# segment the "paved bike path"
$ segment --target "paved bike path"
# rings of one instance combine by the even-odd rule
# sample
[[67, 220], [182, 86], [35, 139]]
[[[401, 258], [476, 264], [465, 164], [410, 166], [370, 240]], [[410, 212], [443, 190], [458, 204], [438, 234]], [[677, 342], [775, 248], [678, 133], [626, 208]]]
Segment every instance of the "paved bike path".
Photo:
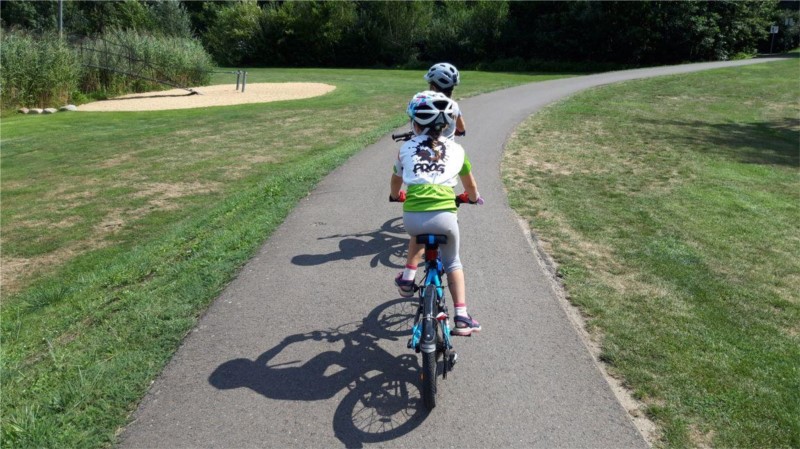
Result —
[[546, 104], [586, 88], [626, 80], [769, 61], [765, 59], [666, 67], [618, 72], [529, 84], [461, 101], [470, 133], [460, 141], [469, 153], [486, 206], [461, 208], [459, 215], [469, 308], [485, 329], [479, 337], [455, 339], [459, 361], [453, 374], [439, 384], [438, 408], [425, 414], [415, 386], [419, 360], [405, 346], [412, 307], [398, 296], [392, 284], [405, 244], [400, 205], [387, 203], [390, 166], [398, 146], [387, 137], [364, 150], [323, 180], [310, 196], [304, 199], [210, 308], [153, 385], [121, 437], [122, 448], [403, 447], [492, 447], [647, 448], [647, 444], [617, 400], [562, 308], [505, 198], [499, 167], [505, 142], [516, 125]]

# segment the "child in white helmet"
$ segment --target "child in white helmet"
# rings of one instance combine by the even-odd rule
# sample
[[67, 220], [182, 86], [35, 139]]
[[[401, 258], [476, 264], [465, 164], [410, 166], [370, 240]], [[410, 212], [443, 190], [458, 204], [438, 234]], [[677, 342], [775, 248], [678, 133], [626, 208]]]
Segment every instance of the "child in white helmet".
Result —
[[[415, 136], [403, 145], [399, 153], [390, 182], [390, 200], [397, 201], [401, 199], [401, 188], [404, 183], [408, 186], [403, 208], [403, 217], [405, 229], [412, 237], [423, 234], [439, 234], [448, 236], [448, 242], [440, 246], [443, 264], [447, 275], [448, 285], [454, 304], [455, 314], [452, 334], [466, 336], [481, 330], [480, 324], [467, 313], [464, 275], [459, 256], [460, 237], [457, 219], [454, 188], [460, 178], [470, 202], [478, 202], [480, 197], [471, 169], [471, 164], [463, 148], [453, 140], [443, 135], [443, 130], [456, 124], [455, 103], [441, 93], [425, 91], [414, 96], [407, 109]], [[405, 270], [394, 279], [402, 296], [409, 297], [413, 295], [417, 267], [421, 261], [420, 254], [409, 252]]]
[[[449, 63], [443, 62], [432, 65], [423, 78], [429, 83], [430, 90], [423, 93], [439, 93], [444, 95], [451, 100], [453, 112], [455, 119], [454, 123], [447, 126], [442, 132], [442, 136], [449, 139], [454, 139], [454, 136], [464, 136], [466, 133], [465, 122], [460, 109], [456, 101], [451, 98], [454, 88], [460, 83], [460, 75], [456, 67]], [[410, 239], [408, 247], [408, 255], [416, 255], [415, 260], [421, 259], [424, 246], [417, 243], [414, 239]]]
[[[429, 82], [429, 89], [433, 91], [442, 93], [452, 100], [452, 95], [454, 88], [460, 83], [460, 76], [457, 68], [448, 62], [434, 64], [424, 76], [425, 81]], [[465, 135], [466, 130], [464, 118], [457, 103], [453, 100], [456, 117], [455, 125], [445, 129], [442, 134], [448, 138]]]

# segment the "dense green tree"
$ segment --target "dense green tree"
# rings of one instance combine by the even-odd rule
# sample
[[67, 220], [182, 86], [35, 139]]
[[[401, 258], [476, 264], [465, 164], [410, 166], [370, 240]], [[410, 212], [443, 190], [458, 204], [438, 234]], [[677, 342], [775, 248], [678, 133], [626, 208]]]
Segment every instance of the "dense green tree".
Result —
[[358, 4], [357, 22], [344, 38], [342, 44], [343, 49], [341, 63], [352, 65], [370, 66], [375, 65], [391, 66], [416, 61], [420, 56], [421, 48], [429, 35], [433, 10], [431, 3], [419, 1], [399, 2], [377, 2], [367, 1]]
[[265, 39], [264, 50], [269, 59], [265, 63], [274, 64], [308, 66], [331, 65], [337, 62], [337, 51], [346, 33], [352, 30], [357, 20], [356, 4], [352, 2], [300, 1], [288, 1], [281, 3], [274, 3], [265, 8], [266, 13], [262, 23], [262, 38]]
[[759, 41], [766, 38], [769, 19], [775, 10], [776, 2], [698, 1], [676, 2], [513, 2], [510, 6], [509, 20], [503, 38], [506, 57], [518, 56], [529, 58], [609, 62], [635, 64], [669, 63], [730, 58], [739, 52], [752, 52]]
[[[769, 25], [780, 24], [776, 50], [786, 50], [798, 44], [800, 23], [785, 25], [786, 14], [798, 16], [798, 2], [720, 0], [716, 1], [550, 1], [525, 2], [444, 0], [434, 1], [339, 1], [247, 0], [225, 1], [131, 0], [95, 1], [64, 0], [64, 19], [68, 35], [91, 36], [107, 29], [129, 29], [168, 36], [197, 36], [223, 65], [355, 66], [418, 66], [446, 59], [462, 67], [489, 66], [496, 61], [514, 61], [510, 66], [520, 70], [536, 67], [537, 61], [573, 61], [579, 63], [654, 64], [723, 59], [770, 49]], [[57, 0], [0, 0], [1, 25], [51, 33], [57, 25]], [[778, 3], [788, 13], [778, 13]]]
[[34, 2], [30, 1], [10, 0], [0, 0], [0, 22], [4, 28], [8, 28], [17, 27], [38, 32], [57, 29], [58, 5], [56, 0]]
[[783, 52], [792, 50], [800, 47], [800, 9], [795, 8], [791, 9], [782, 9], [774, 13], [771, 25], [777, 25], [779, 31], [774, 36], [770, 35], [768, 39], [762, 42], [758, 49], [764, 52]]
[[478, 1], [474, 2], [456, 1], [445, 1], [436, 6], [429, 39], [426, 46], [426, 59], [435, 60], [448, 60], [457, 63], [474, 63], [480, 61], [496, 59], [498, 48], [503, 27], [508, 19], [509, 6], [507, 1]]
[[191, 38], [193, 36], [192, 25], [189, 14], [184, 5], [177, 0], [148, 0], [147, 4], [151, 19], [151, 30], [164, 36], [173, 37]]
[[122, 29], [151, 30], [153, 26], [152, 16], [146, 4], [135, 0], [130, 0], [106, 2], [86, 2], [74, 0], [70, 2], [69, 14], [65, 14], [65, 28], [69, 34], [83, 36], [99, 34], [111, 29]]
[[260, 36], [261, 24], [265, 16], [264, 10], [253, 0], [232, 2], [217, 12], [214, 20], [203, 37], [204, 42], [206, 47], [218, 63], [227, 66], [236, 66], [244, 64], [263, 63], [259, 50], [261, 44], [259, 40]]
[[[64, 0], [62, 4], [64, 33], [68, 36], [83, 37], [101, 34], [110, 29], [128, 29], [174, 37], [191, 37], [193, 33], [189, 16], [184, 6], [177, 0], [154, 0], [94, 1]], [[35, 1], [29, 0], [1, 0], [0, 5], [0, 15], [4, 27], [18, 27], [37, 32], [55, 32], [58, 28], [58, 0]]]

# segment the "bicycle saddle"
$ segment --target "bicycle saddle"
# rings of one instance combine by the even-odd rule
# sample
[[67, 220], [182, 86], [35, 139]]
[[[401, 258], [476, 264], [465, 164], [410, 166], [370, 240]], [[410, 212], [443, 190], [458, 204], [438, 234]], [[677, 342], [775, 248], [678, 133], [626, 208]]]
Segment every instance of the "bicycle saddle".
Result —
[[426, 234], [416, 235], [416, 242], [419, 244], [426, 244], [430, 245], [437, 244], [447, 244], [447, 236], [445, 235]]

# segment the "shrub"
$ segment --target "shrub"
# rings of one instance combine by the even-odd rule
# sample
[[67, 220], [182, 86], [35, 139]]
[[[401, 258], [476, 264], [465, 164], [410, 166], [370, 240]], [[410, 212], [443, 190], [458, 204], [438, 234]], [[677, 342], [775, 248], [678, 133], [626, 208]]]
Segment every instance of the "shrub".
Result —
[[32, 107], [47, 107], [62, 106], [69, 101], [70, 95], [77, 87], [80, 70], [80, 66], [77, 56], [66, 43], [54, 36], [39, 37], [24, 32], [13, 31], [1, 33], [2, 50], [0, 54], [0, 91], [3, 109], [14, 108], [19, 106]]

